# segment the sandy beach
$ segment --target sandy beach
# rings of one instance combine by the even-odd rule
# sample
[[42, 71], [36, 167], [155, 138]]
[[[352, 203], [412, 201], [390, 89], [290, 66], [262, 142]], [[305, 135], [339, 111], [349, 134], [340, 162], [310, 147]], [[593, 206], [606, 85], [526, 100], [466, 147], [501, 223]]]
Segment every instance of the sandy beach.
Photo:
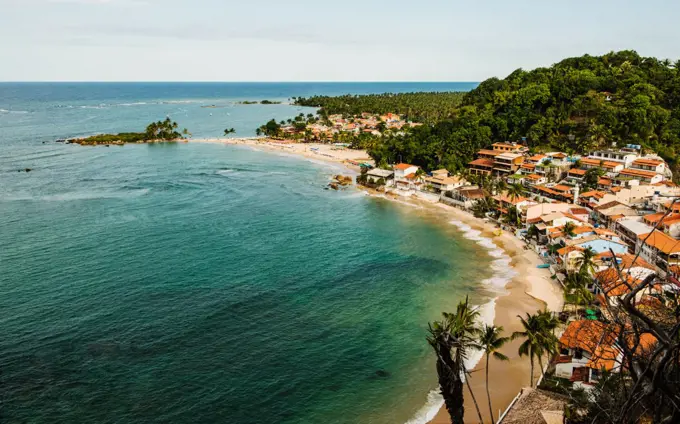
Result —
[[[509, 336], [512, 332], [521, 330], [521, 324], [517, 316], [547, 308], [553, 311], [561, 311], [563, 300], [562, 290], [558, 283], [550, 279], [550, 270], [537, 268], [542, 262], [535, 252], [524, 249], [525, 244], [511, 233], [505, 231], [499, 236], [493, 234], [497, 229], [495, 225], [477, 218], [469, 213], [456, 208], [415, 198], [405, 198], [401, 196], [379, 195], [385, 198], [413, 204], [439, 214], [443, 222], [458, 221], [471, 228], [480, 232], [480, 236], [489, 239], [511, 259], [510, 265], [516, 274], [505, 287], [506, 293], [498, 297], [495, 304], [494, 324], [503, 327], [505, 335]], [[507, 344], [501, 351], [509, 357], [509, 361], [501, 362], [492, 359], [490, 363], [489, 384], [495, 417], [506, 408], [521, 389], [529, 385], [530, 363], [527, 357], [520, 358], [517, 351], [521, 341], [517, 340]], [[341, 164], [356, 171], [360, 168], [347, 161], [362, 162], [369, 162], [370, 158], [366, 152], [358, 150], [340, 149], [328, 144], [302, 143], [284, 143], [262, 138], [250, 138], [248, 139], [214, 139], [192, 140], [190, 142], [207, 142], [249, 146], [261, 150], [294, 154], [309, 158]], [[472, 372], [471, 384], [484, 418], [484, 423], [490, 422], [486, 393], [485, 376], [485, 360], [482, 358]], [[466, 422], [475, 423], [479, 422], [472, 400], [466, 389], [465, 400]], [[438, 424], [449, 424], [450, 419], [446, 410], [442, 407], [431, 423]], [[535, 380], [541, 374], [536, 363]]]
[[341, 164], [354, 171], [358, 172], [360, 168], [355, 163], [366, 163], [373, 164], [373, 161], [365, 151], [361, 150], [356, 150], [339, 147], [330, 144], [314, 143], [297, 143], [289, 142], [284, 140], [280, 141], [267, 138], [219, 138], [215, 139], [192, 139], [188, 141], [193, 142], [218, 143], [233, 145], [249, 146], [249, 147], [262, 150], [297, 155], [312, 159], [322, 160], [333, 163]]

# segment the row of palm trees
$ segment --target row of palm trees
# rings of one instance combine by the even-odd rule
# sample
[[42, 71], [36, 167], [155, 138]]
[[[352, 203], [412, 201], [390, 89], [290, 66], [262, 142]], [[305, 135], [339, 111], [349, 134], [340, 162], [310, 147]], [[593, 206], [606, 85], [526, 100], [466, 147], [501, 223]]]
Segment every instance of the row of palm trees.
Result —
[[489, 387], [489, 358], [505, 361], [509, 358], [499, 351], [510, 340], [519, 339], [523, 340], [518, 350], [519, 356], [528, 356], [531, 363], [530, 385], [534, 386], [534, 363], [537, 359], [543, 371], [543, 357], [549, 357], [557, 353], [557, 338], [554, 333], [559, 323], [549, 311], [541, 311], [533, 315], [527, 314], [526, 318], [518, 316], [523, 326], [522, 331], [515, 332], [509, 337], [503, 335], [503, 327], [491, 325], [478, 326], [479, 310], [470, 306], [467, 298], [458, 304], [455, 313], [443, 313], [443, 319], [429, 324], [428, 342], [437, 356], [436, 366], [441, 392], [453, 424], [463, 423], [464, 415], [464, 384], [466, 385], [475, 406], [480, 422], [484, 422], [481, 411], [469, 383], [470, 371], [466, 368], [465, 361], [474, 350], [483, 351], [486, 363], [485, 374], [488, 407], [492, 423], [495, 423]]

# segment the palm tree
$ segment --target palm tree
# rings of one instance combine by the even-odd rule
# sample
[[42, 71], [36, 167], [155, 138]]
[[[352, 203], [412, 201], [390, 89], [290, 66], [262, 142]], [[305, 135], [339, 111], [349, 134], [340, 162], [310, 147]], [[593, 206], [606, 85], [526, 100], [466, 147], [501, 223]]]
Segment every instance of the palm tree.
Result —
[[437, 355], [437, 370], [440, 389], [453, 424], [463, 423], [464, 414], [463, 391], [463, 378], [467, 384], [481, 422], [483, 422], [482, 416], [473, 393], [470, 387], [468, 375], [464, 362], [468, 354], [468, 350], [476, 346], [475, 338], [479, 330], [474, 326], [479, 314], [478, 310], [470, 308], [467, 298], [458, 304], [456, 313], [443, 313], [443, 320], [434, 322], [429, 324], [429, 335], [427, 339]]
[[525, 188], [522, 184], [516, 183], [512, 183], [514, 184], [510, 184], [507, 188], [506, 194], [511, 200], [515, 200], [518, 198], [522, 197], [525, 193], [526, 192]]
[[498, 327], [494, 326], [485, 325], [481, 330], [478, 341], [478, 347], [485, 352], [486, 360], [486, 368], [485, 372], [486, 376], [486, 387], [489, 410], [492, 423], [493, 424], [495, 423], [491, 399], [489, 389], [489, 359], [491, 355], [496, 359], [503, 361], [510, 360], [507, 356], [499, 352], [499, 349], [511, 339], [508, 337], [501, 337], [503, 330], [502, 326]]
[[576, 227], [576, 226], [573, 222], [569, 221], [564, 224], [562, 232], [570, 237], [576, 236], [574, 231]]
[[579, 272], [583, 275], [588, 276], [594, 274], [595, 270], [595, 266], [594, 259], [597, 254], [591, 247], [587, 247], [586, 249], [581, 252], [581, 256], [576, 260], [576, 264], [579, 268]]
[[556, 349], [556, 338], [553, 333], [554, 325], [556, 326], [556, 319], [553, 323], [553, 318], [549, 319], [542, 313], [531, 315], [527, 313], [526, 319], [518, 315], [518, 317], [521, 321], [524, 331], [517, 331], [512, 334], [511, 339], [514, 340], [520, 338], [525, 339], [518, 349], [519, 356], [529, 356], [531, 366], [530, 387], [533, 387], [534, 381], [534, 359], [537, 358], [542, 370], [542, 356], [547, 353], [553, 353]]
[[586, 285], [586, 279], [589, 278], [580, 273], [567, 273], [565, 281], [565, 299], [569, 293], [571, 294], [574, 304], [579, 305], [587, 306], [593, 302], [594, 298], [593, 293], [589, 291]]
[[537, 240], [539, 239], [539, 231], [535, 224], [533, 224], [528, 228], [527, 232], [527, 236], [529, 239], [534, 238]]

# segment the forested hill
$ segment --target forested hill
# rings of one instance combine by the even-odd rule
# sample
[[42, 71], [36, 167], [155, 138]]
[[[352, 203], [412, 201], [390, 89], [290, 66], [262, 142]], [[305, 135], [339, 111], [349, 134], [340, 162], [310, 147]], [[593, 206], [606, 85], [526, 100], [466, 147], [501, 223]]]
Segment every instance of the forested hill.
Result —
[[[463, 108], [471, 108], [492, 131], [492, 138], [500, 140], [518, 140], [525, 136], [531, 146], [547, 145], [585, 151], [602, 144], [614, 142], [640, 144], [652, 148], [667, 157], [675, 157], [680, 144], [680, 62], [638, 56], [635, 51], [622, 51], [598, 57], [586, 56], [566, 59], [548, 68], [540, 68], [530, 71], [517, 70], [502, 80], [495, 78], [488, 79], [466, 95], [463, 101]], [[574, 143], [569, 141], [568, 134], [574, 135]]]
[[342, 114], [353, 115], [358, 115], [364, 112], [380, 114], [391, 113], [397, 113], [409, 120], [426, 123], [433, 123], [453, 117], [464, 96], [464, 92], [416, 92], [412, 93], [390, 93], [366, 95], [320, 96], [315, 96], [307, 98], [294, 98], [295, 104], [305, 106], [320, 107], [322, 115]]
[[529, 146], [536, 150], [549, 149], [584, 152], [616, 142], [620, 144], [640, 144], [659, 153], [677, 169], [677, 155], [680, 151], [680, 62], [643, 57], [632, 51], [619, 51], [596, 57], [588, 55], [566, 59], [550, 67], [526, 71], [519, 69], [503, 79], [490, 78], [468, 93], [416, 93], [403, 95], [320, 97], [297, 100], [309, 105], [321, 106], [330, 113], [391, 112], [407, 113], [411, 119], [433, 124], [415, 128], [404, 137], [384, 137], [380, 140], [362, 141], [377, 161], [392, 161], [398, 157], [429, 169], [445, 165], [451, 170], [459, 169], [472, 159], [475, 151], [497, 141], [526, 139]]

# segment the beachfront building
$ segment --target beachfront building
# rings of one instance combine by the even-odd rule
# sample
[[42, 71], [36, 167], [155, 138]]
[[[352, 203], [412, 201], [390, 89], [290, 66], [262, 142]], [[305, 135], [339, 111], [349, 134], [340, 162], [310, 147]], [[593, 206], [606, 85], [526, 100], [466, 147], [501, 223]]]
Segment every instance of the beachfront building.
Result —
[[[603, 295], [609, 305], [615, 305], [635, 287], [642, 283], [648, 277], [656, 275], [655, 267], [651, 265], [642, 258], [630, 254], [617, 256], [614, 260], [609, 253], [609, 258], [616, 261], [618, 269], [613, 266], [613, 261], [610, 260], [610, 265], [599, 271], [595, 274], [594, 279], [595, 283], [591, 291], [596, 295]], [[640, 291], [634, 296], [638, 302], [645, 296], [653, 294], [657, 292], [659, 288], [651, 285]]]
[[615, 372], [619, 371], [621, 353], [615, 343], [615, 338], [610, 328], [602, 322], [594, 320], [578, 320], [570, 322], [560, 338], [560, 351], [555, 361], [555, 376], [568, 379], [572, 382], [575, 388], [591, 389], [593, 385], [597, 383], [601, 375], [602, 371]]
[[395, 187], [400, 190], [407, 191], [417, 190], [421, 185], [421, 178], [417, 175], [420, 167], [410, 164], [400, 163], [393, 166]]
[[377, 184], [382, 180], [386, 186], [392, 186], [394, 183], [394, 171], [376, 168], [369, 170], [366, 174], [368, 183]]
[[453, 190], [454, 191], [444, 193], [440, 200], [443, 203], [462, 208], [470, 211], [476, 202], [490, 196], [488, 192], [476, 186], [464, 186]]
[[454, 190], [455, 189], [469, 184], [462, 176], [449, 176], [449, 173], [446, 169], [441, 170], [433, 171], [431, 176], [428, 176], [424, 178], [425, 187], [429, 190], [436, 193], [441, 193]]

